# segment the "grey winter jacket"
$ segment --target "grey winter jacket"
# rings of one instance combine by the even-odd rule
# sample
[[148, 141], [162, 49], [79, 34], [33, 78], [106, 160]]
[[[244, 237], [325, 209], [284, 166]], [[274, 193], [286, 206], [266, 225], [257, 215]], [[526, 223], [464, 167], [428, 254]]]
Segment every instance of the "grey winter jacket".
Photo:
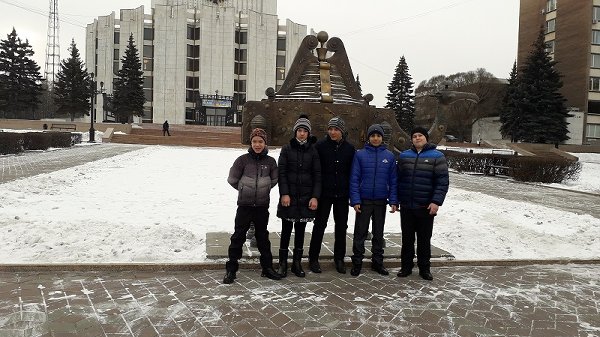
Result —
[[270, 190], [278, 183], [278, 169], [275, 159], [267, 155], [268, 151], [266, 148], [262, 153], [257, 154], [250, 148], [247, 153], [237, 158], [230, 170], [227, 182], [234, 188], [238, 190], [238, 195], [237, 206], [269, 206], [270, 202]]

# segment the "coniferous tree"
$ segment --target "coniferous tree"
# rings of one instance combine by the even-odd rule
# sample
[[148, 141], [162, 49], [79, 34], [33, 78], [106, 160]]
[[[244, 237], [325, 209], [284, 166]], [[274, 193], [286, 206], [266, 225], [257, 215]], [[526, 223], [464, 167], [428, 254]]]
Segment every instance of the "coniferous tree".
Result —
[[57, 76], [57, 80], [54, 85], [55, 102], [58, 107], [56, 114], [61, 115], [68, 115], [73, 120], [84, 115], [89, 115], [90, 108], [91, 86], [92, 80], [84, 66], [74, 40], [72, 40], [70, 50], [70, 57], [61, 62], [61, 67]]
[[566, 118], [570, 116], [564, 104], [565, 100], [559, 90], [562, 86], [561, 74], [554, 68], [556, 62], [549, 57], [544, 40], [544, 31], [540, 30], [538, 37], [532, 45], [532, 50], [526, 60], [518, 78], [518, 83], [515, 97], [518, 108], [518, 123], [515, 123], [515, 132], [516, 140], [535, 143], [559, 143], [569, 139]]
[[40, 102], [40, 95], [42, 90], [41, 83], [42, 78], [40, 74], [40, 68], [32, 58], [34, 52], [28, 40], [22, 41], [18, 36], [14, 27], [12, 32], [7, 35], [7, 40], [0, 40], [0, 110], [3, 117], [22, 118], [36, 109]]
[[362, 96], [362, 88], [359, 78], [359, 74], [357, 74], [356, 79], [356, 83], [358, 87], [360, 93]]
[[394, 76], [388, 87], [389, 91], [387, 97], [388, 101], [385, 107], [394, 110], [396, 119], [399, 125], [404, 131], [409, 132], [414, 126], [415, 111], [414, 96], [412, 77], [410, 76], [408, 66], [404, 56], [402, 56], [396, 68]]
[[502, 100], [502, 106], [500, 112], [500, 120], [501, 124], [500, 131], [503, 137], [511, 139], [511, 142], [514, 142], [520, 138], [520, 135], [516, 132], [518, 131], [519, 115], [518, 96], [517, 98], [518, 90], [518, 78], [516, 60], [509, 75], [508, 83], [505, 94]]
[[116, 79], [112, 101], [113, 111], [118, 120], [123, 123], [132, 121], [132, 116], [142, 116], [144, 112], [144, 106], [145, 98], [143, 88], [143, 72], [141, 69], [141, 64], [137, 49], [134, 42], [132, 33], [129, 38], [128, 45], [122, 60], [122, 67], [119, 71]]

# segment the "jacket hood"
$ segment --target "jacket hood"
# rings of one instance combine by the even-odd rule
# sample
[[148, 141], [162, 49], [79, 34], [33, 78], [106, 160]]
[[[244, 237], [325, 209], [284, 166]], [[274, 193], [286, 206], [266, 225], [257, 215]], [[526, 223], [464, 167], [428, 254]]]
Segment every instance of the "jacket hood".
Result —
[[372, 145], [368, 142], [366, 142], [364, 148], [370, 151], [380, 151], [385, 150], [387, 149], [387, 145], [382, 143], [380, 146], [376, 147]]

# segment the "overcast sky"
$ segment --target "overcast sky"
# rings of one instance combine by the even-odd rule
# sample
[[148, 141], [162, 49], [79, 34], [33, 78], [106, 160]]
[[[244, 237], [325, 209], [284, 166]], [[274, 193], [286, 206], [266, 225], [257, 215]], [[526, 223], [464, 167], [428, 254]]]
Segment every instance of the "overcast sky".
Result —
[[[359, 74], [364, 94], [371, 93], [375, 96], [374, 103], [378, 106], [385, 106], [388, 86], [400, 57], [405, 56], [416, 88], [418, 83], [433, 76], [483, 68], [501, 78], [507, 78], [516, 57], [517, 43], [519, 0], [340, 0], [279, 0], [278, 13], [280, 19], [288, 18], [295, 22], [305, 24], [316, 31], [326, 30], [330, 37], [336, 36], [342, 39], [346, 47], [354, 73]], [[48, 0], [0, 0], [0, 37], [4, 40], [14, 26], [22, 39], [28, 38], [36, 53], [35, 58], [43, 72], [45, 60], [49, 4]], [[73, 37], [81, 52], [85, 49], [85, 26], [96, 17], [109, 14], [114, 10], [118, 14], [120, 8], [134, 8], [144, 4], [146, 13], [150, 13], [151, 0], [59, 0], [61, 58], [67, 58], [67, 49]]]

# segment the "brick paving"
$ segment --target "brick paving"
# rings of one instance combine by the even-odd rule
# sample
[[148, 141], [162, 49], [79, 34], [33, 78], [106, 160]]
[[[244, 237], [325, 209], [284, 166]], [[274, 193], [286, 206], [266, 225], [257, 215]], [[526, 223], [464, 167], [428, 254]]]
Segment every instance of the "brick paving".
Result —
[[368, 270], [358, 277], [339, 274], [328, 268], [321, 274], [310, 273], [303, 279], [291, 275], [280, 282], [261, 278], [257, 270], [242, 269], [233, 285], [221, 285], [224, 270], [204, 270], [188, 272], [36, 272], [0, 273], [0, 336], [316, 336], [576, 336], [581, 337], [600, 336], [600, 265], [535, 265], [494, 267], [460, 266], [433, 268], [434, 282], [424, 281], [414, 274], [405, 279], [390, 275], [385, 277]]

